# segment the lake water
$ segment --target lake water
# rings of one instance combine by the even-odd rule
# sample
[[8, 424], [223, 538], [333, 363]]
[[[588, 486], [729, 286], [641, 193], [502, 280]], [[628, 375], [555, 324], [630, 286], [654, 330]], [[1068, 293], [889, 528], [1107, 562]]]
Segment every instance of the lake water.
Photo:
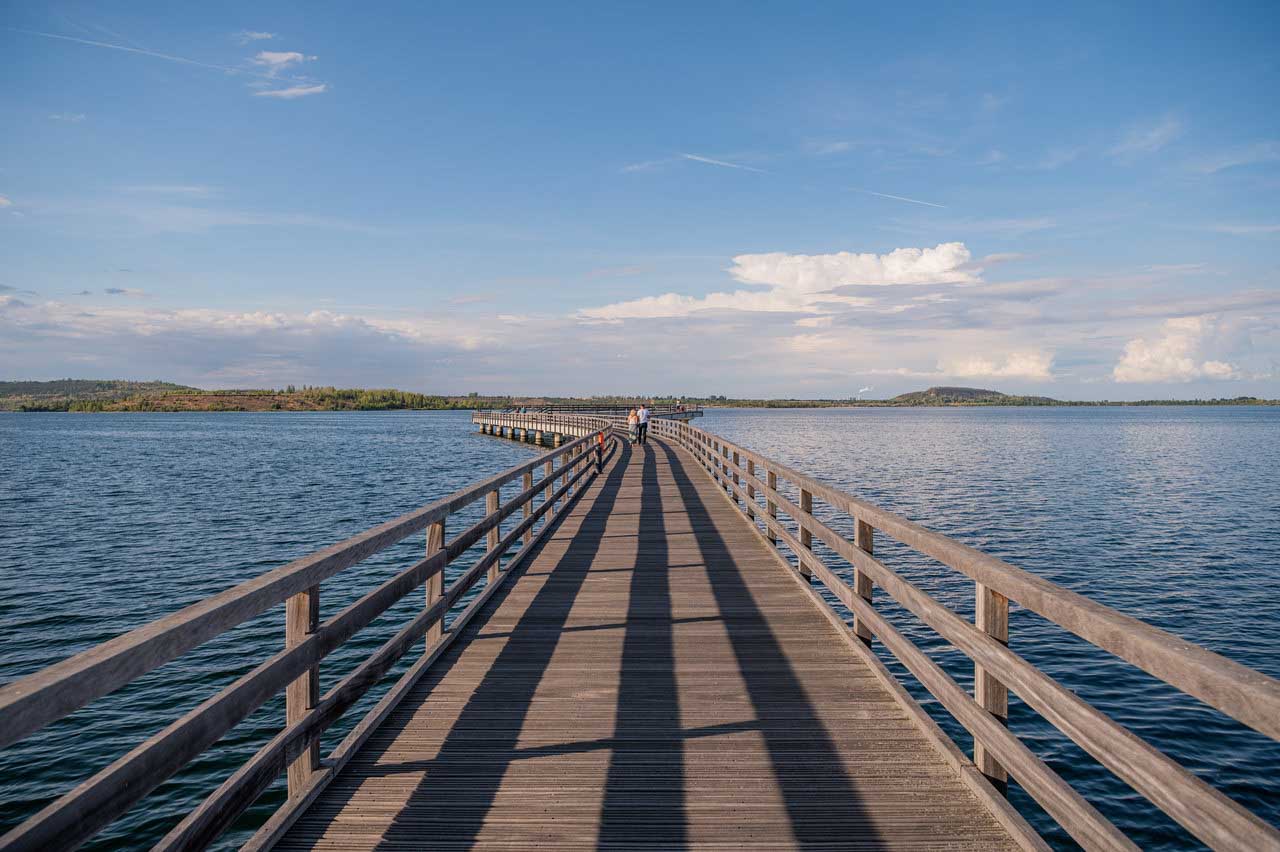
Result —
[[[1016, 565], [1280, 678], [1280, 408], [987, 409], [713, 410], [699, 424]], [[333, 543], [530, 457], [531, 448], [476, 435], [465, 412], [399, 413], [0, 415], [0, 681], [9, 681], [317, 548]], [[280, 646], [284, 619], [279, 607], [0, 753], [0, 831], [11, 826], [246, 671]], [[1015, 606], [1010, 618], [1011, 647], [1077, 693], [1273, 824], [1280, 823], [1280, 747]], [[89, 849], [134, 848], [152, 843], [278, 730], [284, 709], [277, 698], [240, 725], [218, 745], [89, 845]], [[1009, 724], [1035, 751], [1142, 846], [1197, 849], [1197, 845], [1014, 698]], [[973, 582], [881, 537], [877, 555], [962, 614], [972, 616]], [[325, 582], [321, 612], [330, 615], [423, 552], [419, 535]], [[322, 690], [383, 641], [421, 603], [414, 594], [324, 662]], [[876, 605], [962, 684], [972, 684], [971, 663], [879, 594]], [[282, 800], [280, 783], [224, 837], [223, 847], [242, 841]], [[1068, 842], [1015, 786], [1010, 796], [1056, 846]], [[970, 741], [937, 703], [916, 687], [912, 691], [967, 751]], [[371, 695], [325, 738], [327, 752], [375, 698]]]

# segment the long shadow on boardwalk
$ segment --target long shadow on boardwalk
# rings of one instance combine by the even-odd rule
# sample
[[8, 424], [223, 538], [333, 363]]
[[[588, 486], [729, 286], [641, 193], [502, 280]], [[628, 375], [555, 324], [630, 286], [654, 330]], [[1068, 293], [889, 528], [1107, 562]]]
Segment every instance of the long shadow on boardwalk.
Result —
[[[550, 630], [563, 627], [587, 573], [602, 544], [606, 521], [614, 506], [632, 452], [625, 444], [555, 572], [555, 580], [546, 582], [535, 596], [457, 719], [441, 747], [427, 781], [416, 790], [383, 835], [378, 849], [408, 849], [445, 839], [452, 848], [461, 848], [475, 842], [515, 752], [519, 735], [541, 677], [555, 652], [555, 642], [545, 638]], [[443, 805], [435, 800], [441, 792], [466, 789], [469, 801], [465, 808], [453, 807], [448, 810], [448, 838], [424, 836], [422, 825], [413, 821], [414, 811], [434, 811]], [[475, 754], [477, 740], [467, 734], [479, 729], [488, 731], [481, 756]], [[493, 612], [512, 588], [510, 584], [486, 605]]]
[[643, 460], [637, 555], [631, 578], [621, 663], [613, 748], [606, 783], [598, 841], [599, 846], [635, 844], [639, 827], [647, 844], [675, 848], [687, 844], [682, 736], [676, 671], [668, 541], [655, 451], [650, 443], [639, 447]]
[[844, 768], [839, 750], [809, 700], [786, 654], [771, 630], [735, 560], [677, 454], [665, 444], [660, 445], [667, 458], [709, 575], [711, 588], [719, 609], [766, 747], [773, 772], [795, 836], [801, 846], [843, 844], [871, 849], [881, 844], [881, 838], [862, 807], [859, 794]]

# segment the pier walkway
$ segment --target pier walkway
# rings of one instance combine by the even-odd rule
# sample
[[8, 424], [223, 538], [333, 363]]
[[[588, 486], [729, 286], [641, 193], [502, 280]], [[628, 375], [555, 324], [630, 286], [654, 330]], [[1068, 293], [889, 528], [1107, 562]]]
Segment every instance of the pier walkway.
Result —
[[[1234, 755], [1217, 755], [1212, 779], [1192, 773], [1018, 653], [1031, 639], [1009, 622], [1011, 603], [1090, 644], [1101, 659], [1158, 679], [1214, 714], [1280, 742], [1280, 682], [856, 497], [795, 468], [693, 425], [700, 412], [677, 406], [654, 417], [647, 445], [628, 444], [614, 411], [479, 411], [472, 418], [482, 434], [538, 446], [526, 461], [351, 538], [294, 560], [0, 688], [0, 749], [45, 731], [49, 759], [90, 767], [81, 783], [39, 802], [4, 793], [23, 809], [0, 839], [0, 851], [74, 849], [127, 813], [126, 832], [148, 823], [154, 850], [201, 850], [240, 830], [246, 850], [809, 849], [1049, 849], [1012, 803], [1029, 799], [1085, 850], [1133, 850], [1137, 845], [1046, 762], [1065, 753], [1020, 723], [1036, 714], [1134, 792], [1134, 808], [1159, 809], [1184, 830], [1186, 847], [1280, 852], [1280, 831], [1223, 791], [1237, 789]], [[98, 758], [93, 726], [53, 723], [145, 676], [165, 701], [163, 667], [232, 630], [278, 632], [281, 612], [284, 642], [259, 661], [233, 660], [219, 676], [226, 685], [121, 756]], [[188, 813], [146, 812], [146, 797], [174, 776], [189, 787], [210, 783], [198, 760], [281, 693], [284, 713], [272, 739], [235, 745], [247, 759]], [[344, 607], [324, 606], [326, 582], [410, 536], [426, 540], [370, 577], [361, 597]], [[962, 614], [894, 569], [894, 553], [926, 556], [974, 596]], [[320, 669], [336, 649], [366, 629], [380, 646], [321, 688]], [[372, 704], [331, 752], [321, 755], [322, 735], [367, 695]], [[929, 629], [949, 650], [946, 670], [900, 629]], [[963, 752], [930, 715], [946, 712], [973, 743]], [[245, 815], [270, 794], [278, 804], [267, 817]], [[898, 678], [935, 699], [927, 713]], [[1008, 726], [1010, 702], [1017, 702], [1020, 725]], [[956, 673], [958, 654], [973, 668]]]
[[685, 848], [934, 848], [991, 850], [1014, 847], [1008, 836], [820, 609], [796, 575], [684, 452], [657, 439], [624, 448], [516, 575], [398, 707], [277, 847], [283, 849], [360, 849]]

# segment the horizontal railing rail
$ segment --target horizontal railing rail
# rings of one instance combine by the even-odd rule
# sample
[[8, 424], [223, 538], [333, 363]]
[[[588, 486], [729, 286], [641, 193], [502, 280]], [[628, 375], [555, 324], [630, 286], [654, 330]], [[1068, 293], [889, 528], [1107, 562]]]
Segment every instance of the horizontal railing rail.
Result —
[[[519, 406], [511, 406], [507, 408], [488, 410], [497, 413], [562, 414], [592, 414], [606, 416], [626, 416], [629, 412], [638, 408], [637, 404], [612, 404], [574, 403], [572, 404], [554, 404]], [[648, 406], [652, 415], [665, 415], [684, 414], [701, 411], [701, 407], [696, 405], [674, 404], [656, 404]]]
[[[764, 537], [790, 550], [801, 573], [815, 577], [853, 613], [853, 634], [869, 645], [875, 637], [974, 738], [974, 765], [999, 789], [1010, 774], [1070, 836], [1088, 849], [1133, 849], [1135, 845], [1006, 727], [1008, 689], [1118, 777], [1210, 847], [1226, 849], [1280, 849], [1280, 832], [1051, 678], [1008, 646], [1008, 605], [1011, 600], [1271, 738], [1280, 740], [1280, 682], [875, 506], [776, 461], [685, 422], [658, 421], [653, 431], [688, 450]], [[877, 530], [963, 574], [975, 582], [975, 623], [970, 623], [872, 555]], [[875, 586], [971, 659], [974, 665], [974, 695], [963, 688], [874, 608], [872, 599]], [[852, 540], [812, 514], [814, 497], [855, 522]], [[853, 568], [853, 584], [843, 579], [812, 550], [815, 537]], [[800, 499], [798, 505], [778, 485], [788, 481]]]
[[[619, 445], [608, 418], [575, 418], [571, 427], [580, 438], [359, 535], [288, 564], [0, 688], [0, 747], [13, 743], [281, 603], [286, 603], [286, 647], [1, 837], [2, 850], [74, 848], [123, 813], [206, 750], [271, 697], [286, 692], [285, 727], [158, 844], [159, 849], [198, 849], [210, 844], [283, 773], [288, 775], [288, 799], [272, 820], [277, 827], [288, 822], [330, 779], [371, 731], [535, 545]], [[415, 533], [427, 530], [427, 554], [324, 622], [318, 617], [321, 582]], [[318, 665], [323, 659], [415, 589], [427, 587], [423, 609], [322, 697], [319, 693]], [[410, 668], [324, 763], [319, 758], [319, 736], [386, 675], [411, 646], [426, 637], [424, 658]], [[446, 519], [484, 497], [485, 516], [446, 542]], [[486, 536], [487, 550], [445, 589], [442, 583], [445, 568]], [[480, 593], [445, 631], [444, 616], [485, 577]], [[501, 488], [518, 480], [522, 491], [503, 503]], [[503, 536], [500, 524], [518, 511], [521, 521]], [[523, 545], [502, 570], [501, 559], [522, 539]]]

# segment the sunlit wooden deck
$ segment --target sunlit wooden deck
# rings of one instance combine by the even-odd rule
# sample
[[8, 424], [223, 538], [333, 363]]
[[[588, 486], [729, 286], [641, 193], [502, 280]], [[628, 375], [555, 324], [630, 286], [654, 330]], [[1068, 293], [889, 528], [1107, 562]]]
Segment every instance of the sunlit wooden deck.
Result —
[[759, 848], [922, 848], [990, 850], [1015, 847], [1010, 837], [868, 663], [860, 648], [826, 616], [802, 581], [681, 447], [654, 439], [644, 446], [622, 448], [516, 575], [504, 585], [278, 844], [281, 849]]

